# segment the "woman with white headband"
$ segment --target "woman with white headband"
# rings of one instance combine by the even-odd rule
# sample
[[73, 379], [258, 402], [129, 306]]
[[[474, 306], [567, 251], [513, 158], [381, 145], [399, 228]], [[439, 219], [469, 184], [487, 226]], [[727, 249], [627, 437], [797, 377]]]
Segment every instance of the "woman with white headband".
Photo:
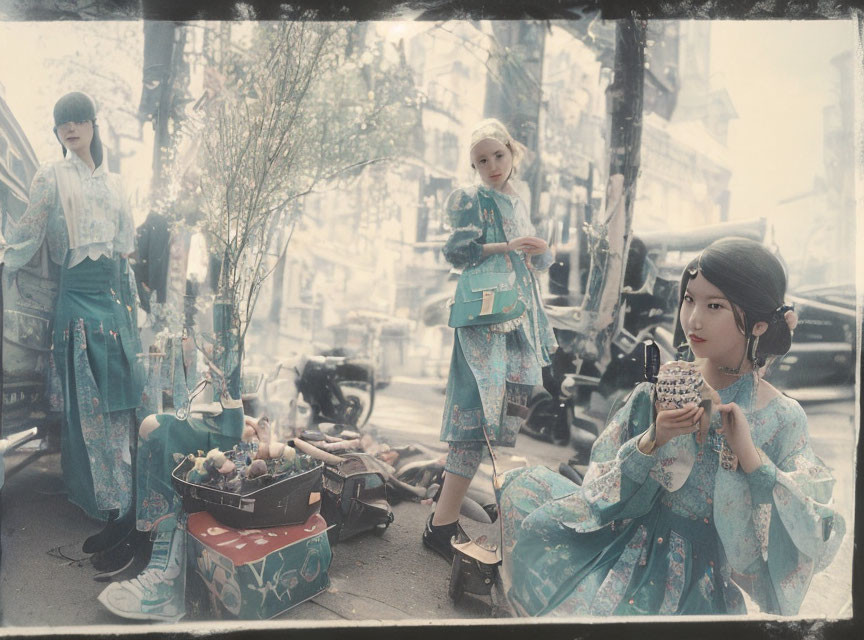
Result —
[[471, 276], [475, 282], [497, 282], [496, 287], [484, 289], [480, 313], [458, 295], [451, 312], [450, 325], [456, 327], [440, 440], [450, 443], [444, 478], [436, 508], [424, 529], [423, 544], [449, 560], [452, 556], [451, 539], [457, 532], [460, 506], [489, 441], [490, 445], [513, 446], [527, 411], [527, 401], [532, 387], [542, 383], [541, 367], [550, 364], [550, 353], [558, 348], [540, 299], [533, 271], [547, 269], [554, 260], [545, 241], [535, 236], [526, 204], [513, 187], [513, 175], [524, 149], [498, 120], [490, 119], [478, 123], [471, 137], [470, 162], [482, 182], [478, 185], [453, 191], [445, 205], [453, 232], [442, 251], [449, 263], [464, 270], [459, 283]]

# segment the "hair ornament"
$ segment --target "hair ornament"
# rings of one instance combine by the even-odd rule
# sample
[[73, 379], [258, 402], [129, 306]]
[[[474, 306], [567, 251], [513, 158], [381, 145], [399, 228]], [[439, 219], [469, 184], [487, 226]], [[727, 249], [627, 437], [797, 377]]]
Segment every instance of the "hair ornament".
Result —
[[504, 124], [500, 120], [493, 118], [489, 118], [480, 121], [475, 127], [471, 136], [469, 148], [469, 152], [473, 151], [474, 147], [482, 141], [488, 139], [495, 140], [509, 149], [512, 155], [514, 169], [526, 152], [526, 148], [511, 135]]
[[794, 309], [794, 306], [784, 304], [775, 309], [772, 315], [772, 322], [784, 321], [787, 325], [790, 331], [794, 331], [798, 323], [798, 316]]
[[471, 136], [470, 147], [471, 150], [481, 141], [487, 139], [495, 140], [505, 146], [512, 144], [513, 140], [506, 128], [499, 120], [490, 118], [483, 120], [477, 124]]
[[688, 269], [687, 271], [690, 277], [693, 278], [697, 275], [700, 270], [701, 272], [701, 263], [702, 253], [701, 251], [697, 258], [696, 265]]

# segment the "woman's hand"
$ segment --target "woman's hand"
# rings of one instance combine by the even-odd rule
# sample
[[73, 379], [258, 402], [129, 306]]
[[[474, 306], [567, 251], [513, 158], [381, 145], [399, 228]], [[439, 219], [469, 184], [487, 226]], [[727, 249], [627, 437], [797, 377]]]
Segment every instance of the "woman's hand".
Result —
[[507, 251], [521, 251], [528, 255], [536, 255], [541, 254], [548, 250], [548, 246], [546, 242], [540, 238], [529, 236], [525, 236], [511, 239], [507, 244]]
[[655, 422], [656, 434], [655, 438], [657, 447], [662, 446], [674, 438], [696, 432], [699, 428], [701, 419], [704, 413], [704, 408], [694, 404], [690, 404], [680, 409], [660, 409], [658, 406]]
[[717, 431], [724, 435], [731, 450], [737, 456], [743, 470], [748, 473], [762, 465], [761, 461], [752, 439], [751, 428], [740, 406], [733, 402], [726, 404], [719, 404], [715, 406], [721, 415], [722, 427]]

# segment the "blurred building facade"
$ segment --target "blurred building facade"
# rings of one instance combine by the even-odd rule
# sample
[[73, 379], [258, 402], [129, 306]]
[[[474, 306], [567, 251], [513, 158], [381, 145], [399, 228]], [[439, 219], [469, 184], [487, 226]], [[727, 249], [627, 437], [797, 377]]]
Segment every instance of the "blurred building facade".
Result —
[[[672, 75], [677, 86], [677, 93], [672, 100], [652, 104], [646, 98], [641, 157], [641, 171], [638, 183], [634, 219], [634, 230], [676, 229], [681, 230], [727, 221], [730, 197], [729, 186], [732, 172], [728, 156], [727, 135], [729, 122], [737, 116], [731, 100], [725, 89], [712, 83], [710, 64], [710, 21], [659, 21], [653, 24], [655, 40], [649, 45], [649, 66], [646, 73], [666, 78]], [[652, 59], [653, 50], [660, 53]]]
[[[370, 167], [351, 186], [308, 196], [281, 276], [264, 285], [279, 288], [261, 297], [282, 300], [276, 313], [281, 339], [298, 344], [347, 340], [354, 327], [365, 325], [378, 341], [382, 368], [392, 375], [445, 376], [452, 346], [452, 331], [446, 325], [446, 300], [456, 283], [440, 251], [448, 233], [443, 205], [451, 189], [474, 180], [468, 159], [470, 131], [485, 116], [487, 77], [495, 70], [489, 59], [491, 31], [482, 24], [454, 21], [439, 25], [426, 25], [409, 33], [394, 33], [394, 25], [378, 24], [368, 30], [365, 45], [402, 49], [424, 99], [420, 105], [417, 131], [405, 144], [405, 156], [388, 165]], [[637, 189], [634, 228], [685, 228], [724, 221], [728, 210], [730, 167], [725, 155], [726, 127], [736, 113], [724, 89], [711, 86], [708, 65], [710, 41], [707, 23], [652, 22], [648, 48], [642, 148], [642, 167]], [[540, 183], [538, 232], [556, 247], [559, 261], [542, 286], [553, 294], [579, 294], [578, 269], [569, 269], [589, 257], [580, 253], [582, 226], [602, 210], [606, 178], [606, 95], [614, 53], [614, 23], [597, 22], [590, 26], [590, 37], [566, 23], [553, 23], [544, 37], [541, 114], [538, 131], [543, 167]]]
[[272, 289], [262, 292], [262, 298], [281, 299], [281, 310], [270, 315], [278, 318], [280, 340], [285, 348], [304, 349], [329, 344], [373, 356], [383, 379], [391, 375], [437, 376], [447, 371], [453, 331], [442, 325], [425, 326], [420, 315], [428, 297], [441, 290], [450, 270], [439, 251], [445, 237], [444, 202], [451, 189], [472, 178], [468, 158], [468, 139], [473, 123], [482, 118], [486, 67], [482, 55], [484, 34], [467, 22], [451, 22], [439, 28], [429, 24], [413, 33], [402, 33], [385, 23], [370, 25], [364, 46], [403, 51], [422, 96], [415, 133], [405, 141], [404, 154], [391, 164], [370, 166], [349, 186], [306, 196], [302, 216], [291, 245], [310, 249], [288, 252], [282, 277], [264, 285]]
[[[682, 230], [727, 221], [730, 201], [729, 183], [732, 175], [727, 146], [728, 123], [737, 116], [726, 89], [711, 82], [709, 22], [650, 21], [646, 35], [646, 60], [640, 164], [633, 223], [634, 232], [668, 229]], [[548, 238], [558, 249], [558, 261], [549, 271], [548, 291], [555, 304], [579, 304], [583, 291], [577, 274], [587, 272], [589, 261], [583, 227], [601, 213], [607, 176], [607, 143], [606, 92], [611, 80], [614, 55], [614, 24], [592, 25], [589, 39], [566, 24], [554, 29], [547, 41], [544, 77], [544, 147], [545, 193], [541, 199], [548, 224]]]
[[832, 248], [829, 254], [831, 261], [824, 282], [833, 283], [851, 282], [855, 272], [856, 238], [856, 224], [854, 140], [855, 130], [854, 81], [855, 73], [853, 51], [848, 51], [832, 58], [833, 102], [825, 107], [823, 114], [823, 162], [828, 205], [827, 233], [830, 237], [829, 244]]
[[832, 100], [824, 106], [822, 116], [822, 172], [814, 178], [812, 186], [804, 192], [791, 195], [778, 202], [783, 223], [774, 225], [774, 238], [788, 264], [791, 289], [813, 286], [847, 285], [854, 282], [857, 231], [854, 183], [854, 92], [853, 53], [848, 51], [832, 58]]

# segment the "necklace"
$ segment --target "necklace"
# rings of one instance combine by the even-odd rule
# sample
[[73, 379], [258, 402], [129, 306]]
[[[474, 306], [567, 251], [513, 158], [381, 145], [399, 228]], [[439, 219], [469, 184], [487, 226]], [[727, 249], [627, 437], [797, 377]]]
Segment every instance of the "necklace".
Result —
[[744, 376], [747, 372], [740, 372], [750, 349], [750, 340], [748, 337], [743, 354], [736, 367], [732, 368], [721, 366], [717, 367], [718, 371], [725, 374], [738, 377]]

